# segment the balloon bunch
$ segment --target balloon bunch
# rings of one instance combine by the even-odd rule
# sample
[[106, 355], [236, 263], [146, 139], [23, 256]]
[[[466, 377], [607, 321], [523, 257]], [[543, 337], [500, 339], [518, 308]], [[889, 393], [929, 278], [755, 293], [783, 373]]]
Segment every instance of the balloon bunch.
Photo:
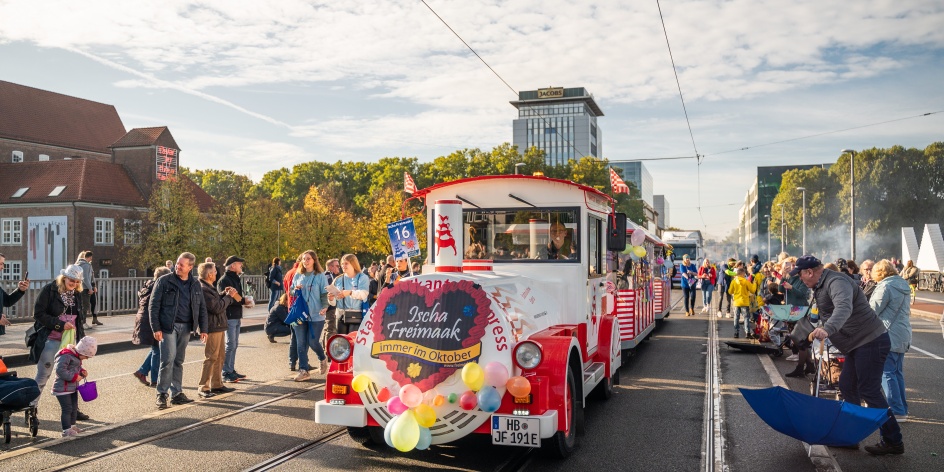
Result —
[[622, 254], [632, 254], [639, 258], [644, 258], [647, 254], [646, 248], [640, 245], [633, 246], [628, 244]]
[[503, 386], [508, 381], [509, 373], [506, 367], [498, 362], [491, 362], [483, 368], [475, 362], [470, 362], [464, 366], [461, 372], [461, 378], [463, 382], [469, 389], [459, 397], [459, 407], [468, 411], [477, 407], [483, 411], [490, 413], [495, 411], [500, 407], [502, 395], [498, 393], [497, 387]]
[[[411, 383], [402, 387], [394, 395], [388, 387], [382, 388], [377, 394], [378, 401], [385, 402], [388, 410], [394, 417], [386, 425], [384, 431], [384, 437], [387, 444], [402, 452], [407, 452], [413, 449], [425, 450], [430, 446], [432, 438], [429, 428], [436, 422], [436, 413], [431, 405], [439, 406], [445, 402], [445, 398], [432, 390], [425, 395], [419, 388]], [[368, 377], [363, 374], [359, 374], [352, 379], [352, 389], [359, 394], [368, 388], [370, 381]]]
[[[501, 406], [502, 395], [496, 388], [503, 386], [515, 397], [525, 397], [530, 393], [531, 387], [530, 383], [526, 378], [519, 376], [509, 378], [508, 368], [498, 362], [491, 362], [483, 368], [474, 362], [465, 365], [461, 371], [460, 377], [468, 390], [460, 395], [453, 393], [443, 396], [435, 388], [424, 393], [416, 385], [408, 384], [402, 387], [382, 388], [377, 395], [378, 400], [386, 403], [386, 407], [393, 417], [384, 428], [384, 438], [388, 445], [402, 452], [407, 452], [413, 449], [424, 450], [430, 446], [432, 438], [429, 428], [435, 424], [437, 417], [434, 407], [440, 407], [446, 403], [455, 404], [467, 411], [477, 408], [491, 414]], [[358, 393], [365, 391], [370, 385], [370, 380], [365, 374], [359, 374], [352, 379], [352, 389]]]

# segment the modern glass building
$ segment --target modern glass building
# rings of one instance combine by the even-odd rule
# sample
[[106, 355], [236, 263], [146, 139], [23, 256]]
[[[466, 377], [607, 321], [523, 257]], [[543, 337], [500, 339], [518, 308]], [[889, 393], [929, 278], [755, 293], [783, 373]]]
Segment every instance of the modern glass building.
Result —
[[[769, 220], [764, 215], [771, 215], [771, 218], [780, 218], [780, 212], [771, 213], [773, 200], [780, 190], [783, 173], [795, 169], [806, 170], [817, 167], [827, 169], [833, 164], [817, 164], [813, 165], [779, 166], [757, 167], [757, 175], [752, 185], [748, 191], [740, 211], [740, 219], [739, 240], [745, 257], [755, 253], [762, 253], [766, 258]], [[771, 255], [779, 254], [780, 242], [780, 234], [771, 234]]]
[[657, 229], [663, 230], [670, 226], [670, 206], [668, 201], [664, 195], [654, 195], [653, 198], [654, 202], [653, 207], [658, 214], [657, 219]]
[[518, 109], [518, 118], [513, 121], [513, 143], [522, 153], [533, 146], [545, 152], [547, 163], [553, 165], [566, 163], [569, 159], [579, 159], [584, 156], [602, 157], [602, 133], [597, 124], [597, 118], [604, 115], [591, 94], [582, 87], [575, 88], [550, 88], [519, 92], [519, 100], [509, 102]]

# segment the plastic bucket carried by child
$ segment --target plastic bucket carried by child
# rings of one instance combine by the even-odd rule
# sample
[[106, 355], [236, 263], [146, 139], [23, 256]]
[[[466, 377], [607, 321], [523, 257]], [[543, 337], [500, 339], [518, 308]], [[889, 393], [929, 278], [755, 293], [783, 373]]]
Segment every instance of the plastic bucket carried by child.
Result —
[[95, 381], [85, 381], [85, 382], [77, 386], [77, 390], [83, 401], [90, 402], [96, 399], [98, 395], [97, 389], [97, 385]]

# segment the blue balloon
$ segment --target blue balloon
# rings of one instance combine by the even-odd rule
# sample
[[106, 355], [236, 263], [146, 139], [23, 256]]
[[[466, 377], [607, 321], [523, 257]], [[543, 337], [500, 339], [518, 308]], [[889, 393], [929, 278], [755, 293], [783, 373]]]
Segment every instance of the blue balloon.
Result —
[[485, 386], [477, 392], [476, 397], [477, 395], [478, 406], [482, 411], [490, 413], [496, 411], [501, 405], [501, 397], [495, 388], [491, 386]]
[[424, 427], [420, 427], [420, 433], [419, 440], [415, 448], [418, 450], [426, 450], [431, 444], [432, 439], [430, 430]]
[[392, 442], [391, 435], [392, 430], [395, 422], [400, 416], [394, 416], [386, 425], [384, 429], [384, 439], [386, 443], [389, 447], [394, 447]]

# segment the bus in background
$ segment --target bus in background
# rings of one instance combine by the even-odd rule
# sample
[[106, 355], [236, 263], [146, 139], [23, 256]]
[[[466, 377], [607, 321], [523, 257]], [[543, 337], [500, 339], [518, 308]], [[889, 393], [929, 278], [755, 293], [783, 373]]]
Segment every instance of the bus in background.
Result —
[[701, 263], [704, 257], [703, 238], [701, 232], [697, 230], [691, 231], [683, 230], [681, 231], [665, 231], [662, 236], [662, 240], [673, 247], [671, 257], [675, 270], [675, 274], [672, 279], [673, 286], [680, 286], [680, 276], [679, 266], [684, 255], [688, 255], [692, 262], [698, 267]]

